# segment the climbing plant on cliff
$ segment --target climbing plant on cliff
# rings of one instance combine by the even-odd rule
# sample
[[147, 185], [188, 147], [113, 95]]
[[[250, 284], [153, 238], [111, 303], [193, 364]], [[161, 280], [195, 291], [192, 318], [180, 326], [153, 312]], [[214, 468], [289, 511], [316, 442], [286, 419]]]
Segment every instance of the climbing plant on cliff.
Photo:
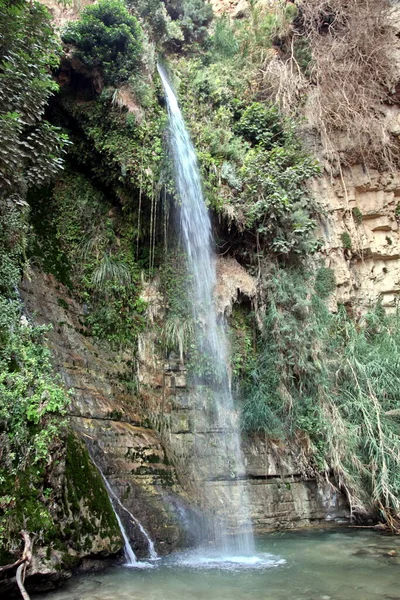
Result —
[[57, 173], [61, 166], [60, 152], [66, 140], [61, 133], [42, 117], [48, 100], [57, 88], [50, 74], [50, 69], [58, 64], [59, 45], [50, 25], [47, 10], [37, 2], [27, 6], [25, 2], [18, 1], [11, 3], [2, 0], [0, 4], [0, 169], [1, 187], [5, 195], [17, 194], [22, 198], [27, 185], [39, 185]]
[[107, 342], [114, 348], [135, 344], [138, 332], [143, 328], [145, 303], [140, 299], [140, 270], [135, 257], [136, 248], [132, 243], [133, 224], [130, 218], [125, 217], [87, 177], [67, 166], [62, 178], [46, 189], [28, 194], [31, 207], [30, 220], [34, 230], [27, 252], [34, 264], [46, 272], [51, 273], [73, 293], [74, 297], [85, 306], [86, 315], [81, 321], [86, 333]]
[[[44, 470], [50, 459], [50, 450], [56, 447], [62, 435], [60, 415], [64, 414], [70, 399], [54, 374], [45, 342], [45, 328], [32, 327], [22, 312], [23, 308], [19, 298], [18, 286], [26, 259], [26, 250], [29, 233], [28, 219], [29, 207], [25, 199], [28, 187], [49, 181], [62, 167], [61, 154], [67, 138], [43, 118], [47, 102], [57, 88], [51, 77], [50, 69], [56, 66], [59, 47], [49, 21], [49, 14], [41, 4], [22, 1], [8, 2], [1, 0], [0, 5], [0, 449], [0, 536], [3, 553], [19, 549], [15, 537], [25, 521], [27, 530], [36, 532], [48, 525], [46, 508], [42, 509], [41, 515], [24, 513], [18, 516], [12, 511], [18, 495], [26, 493], [20, 485], [23, 479], [28, 487], [34, 484], [36, 496], [40, 495]], [[36, 497], [35, 512], [41, 505]]]
[[[300, 26], [299, 33], [307, 38], [311, 49], [312, 61], [309, 78], [313, 87], [311, 118], [321, 133], [324, 146], [329, 157], [353, 164], [358, 161], [380, 168], [392, 165], [398, 158], [397, 145], [390, 132], [383, 108], [384, 104], [390, 102], [398, 77], [394, 55], [396, 44], [395, 31], [390, 21], [390, 4], [385, 0], [370, 2], [360, 0], [308, 1], [300, 3]], [[339, 147], [345, 147], [343, 152]]]
[[[358, 162], [380, 169], [390, 167], [397, 163], [399, 157], [396, 141], [390, 130], [390, 121], [387, 117], [385, 106], [396, 103], [396, 87], [398, 79], [395, 56], [396, 40], [396, 27], [391, 15], [392, 9], [388, 0], [376, 0], [372, 2], [361, 0], [301, 0], [291, 5], [291, 20], [286, 20], [286, 26], [276, 27], [272, 42], [273, 52], [265, 52], [254, 71], [254, 80], [261, 97], [275, 100], [287, 114], [299, 113], [306, 114], [308, 126], [321, 139], [325, 157], [337, 167]], [[278, 2], [268, 7], [256, 2], [263, 14], [274, 15], [278, 21], [285, 4]]]

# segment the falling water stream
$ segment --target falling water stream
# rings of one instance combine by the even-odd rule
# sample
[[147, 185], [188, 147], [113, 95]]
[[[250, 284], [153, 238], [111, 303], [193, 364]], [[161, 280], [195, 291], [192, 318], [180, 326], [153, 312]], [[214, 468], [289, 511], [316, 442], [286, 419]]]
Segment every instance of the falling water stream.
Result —
[[[180, 217], [180, 224], [191, 288], [188, 293], [192, 302], [196, 336], [197, 363], [200, 367], [195, 382], [198, 419], [201, 423], [195, 443], [196, 460], [208, 463], [207, 479], [212, 482], [223, 478], [227, 481], [223, 497], [223, 513], [214, 519], [213, 527], [216, 546], [226, 553], [248, 555], [253, 552], [254, 544], [247, 494], [242, 479], [245, 474], [238, 423], [234, 408], [227, 365], [229, 361], [227, 340], [223, 319], [218, 317], [214, 302], [214, 290], [216, 283], [216, 260], [210, 219], [203, 195], [200, 173], [194, 148], [188, 132], [175, 94], [164, 69], [160, 65], [158, 69], [164, 87], [169, 117], [169, 132], [170, 148], [174, 165], [175, 181]], [[212, 495], [212, 485], [205, 494]]]
[[149, 558], [153, 560], [159, 559], [153, 542], [145, 529], [139, 521], [122, 503], [112, 488], [109, 482], [96, 462], [92, 459], [93, 463], [99, 472], [104, 482], [110, 498], [111, 504], [119, 526], [124, 542], [124, 552], [126, 560], [125, 566], [132, 567], [137, 567], [147, 563], [139, 562], [136, 557], [132, 549], [127, 533], [119, 516], [114, 506], [114, 500], [118, 505], [119, 507], [127, 513], [132, 521], [138, 528], [147, 541], [149, 554]]
[[[136, 566], [138, 562], [136, 556], [133, 551], [127, 534], [125, 529], [112, 501], [112, 498], [110, 497], [111, 505], [113, 509], [115, 516], [119, 526], [120, 531], [124, 541], [124, 552], [126, 561], [124, 566], [131, 567]], [[98, 470], [102, 476], [108, 492], [112, 496], [114, 496], [112, 489], [110, 485], [100, 469]]]

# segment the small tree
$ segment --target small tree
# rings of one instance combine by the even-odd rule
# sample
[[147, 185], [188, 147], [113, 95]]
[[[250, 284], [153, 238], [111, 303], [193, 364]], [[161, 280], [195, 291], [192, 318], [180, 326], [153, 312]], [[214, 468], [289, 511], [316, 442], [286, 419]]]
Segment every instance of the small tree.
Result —
[[76, 55], [89, 67], [98, 67], [102, 69], [106, 84], [115, 84], [126, 80], [140, 67], [141, 61], [143, 33], [140, 25], [136, 17], [130, 15], [123, 2], [119, 0], [100, 0], [99, 2], [86, 8], [82, 13], [81, 20], [70, 24], [63, 33], [62, 38], [65, 43], [73, 44], [76, 49]]

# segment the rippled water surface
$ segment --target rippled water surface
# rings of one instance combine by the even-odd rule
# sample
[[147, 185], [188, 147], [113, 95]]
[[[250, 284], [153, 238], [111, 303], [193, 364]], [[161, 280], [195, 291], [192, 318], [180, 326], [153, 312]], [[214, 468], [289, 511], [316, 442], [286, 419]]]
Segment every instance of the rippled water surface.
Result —
[[251, 557], [217, 556], [208, 551], [194, 551], [173, 555], [146, 565], [139, 569], [118, 567], [104, 572], [73, 578], [59, 591], [32, 597], [37, 600], [303, 600], [400, 600], [400, 539], [381, 535], [369, 530], [347, 530], [342, 532], [332, 531], [321, 531], [275, 534], [258, 538], [256, 554]]

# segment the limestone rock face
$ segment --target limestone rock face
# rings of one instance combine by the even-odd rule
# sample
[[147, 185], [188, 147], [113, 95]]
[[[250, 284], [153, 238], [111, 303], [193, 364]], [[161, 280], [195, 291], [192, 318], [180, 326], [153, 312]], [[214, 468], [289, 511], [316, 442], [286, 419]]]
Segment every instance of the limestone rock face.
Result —
[[[142, 525], [155, 542], [157, 550], [162, 554], [186, 543], [186, 534], [178, 518], [179, 510], [176, 505], [185, 506], [185, 495], [177, 482], [175, 471], [170, 464], [159, 434], [150, 427], [137, 396], [132, 389], [136, 374], [136, 364], [133, 352], [116, 353], [93, 343], [91, 339], [85, 336], [82, 328], [83, 316], [81, 307], [69, 297], [66, 289], [55, 281], [53, 277], [35, 272], [21, 284], [21, 293], [28, 317], [34, 316], [35, 323], [54, 325], [48, 336], [55, 367], [67, 386], [73, 392], [70, 414], [71, 425], [86, 443], [95, 462], [99, 466], [123, 504]], [[117, 506], [118, 511], [131, 539], [133, 548], [138, 557], [148, 556], [149, 550], [146, 538], [126, 511]]]
[[248, 493], [251, 501], [252, 519], [256, 530], [260, 532], [267, 531], [273, 528], [297, 528], [309, 525], [333, 522], [339, 523], [346, 522], [349, 516], [348, 509], [344, 496], [334, 488], [333, 482], [317, 480], [312, 474], [306, 472], [298, 448], [285, 446], [282, 442], [278, 443], [267, 439], [260, 435], [243, 441], [243, 445], [248, 483]]
[[249, 11], [249, 4], [248, 0], [212, 0], [211, 5], [212, 3], [213, 9], [215, 14], [219, 16], [225, 14], [227, 14], [234, 18], [241, 18], [247, 15]]
[[327, 217], [320, 223], [320, 234], [324, 241], [323, 255], [327, 266], [333, 269], [336, 275], [337, 289], [332, 308], [335, 309], [335, 303], [350, 304], [359, 315], [380, 300], [388, 311], [394, 311], [400, 287], [400, 241], [399, 230], [400, 208], [400, 172], [382, 174], [375, 171], [367, 171], [359, 165], [343, 171], [343, 177], [332, 179], [327, 175], [313, 182], [313, 189], [316, 199], [325, 207]]
[[[309, 474], [305, 474], [297, 457], [299, 449], [279, 448], [260, 437], [244, 440], [245, 472], [241, 473], [239, 482], [233, 481], [226, 458], [215, 451], [207, 453], [207, 448], [218, 448], [218, 432], [209, 432], [206, 421], [202, 423], [194, 409], [198, 400], [187, 382], [185, 366], [178, 357], [171, 354], [166, 361], [159, 355], [156, 323], [162, 319], [163, 303], [155, 282], [145, 288], [144, 295], [149, 302], [149, 327], [140, 340], [137, 367], [133, 356], [130, 352], [115, 353], [96, 344], [82, 333], [82, 309], [69, 296], [66, 290], [50, 276], [34, 273], [20, 287], [28, 318], [34, 314], [37, 323], [53, 323], [54, 329], [48, 333], [56, 369], [74, 393], [71, 406], [71, 422], [127, 510], [139, 521], [155, 542], [158, 552], [168, 552], [189, 542], [199, 521], [196, 506], [202, 505], [205, 492], [217, 512], [223, 511], [224, 499], [228, 491], [241, 494], [244, 486], [249, 496], [255, 530], [260, 531], [281, 527], [286, 528], [346, 519], [347, 511], [342, 497], [328, 484], [320, 484]], [[226, 312], [240, 293], [251, 299], [255, 283], [234, 260], [219, 259], [217, 295], [221, 312]], [[148, 556], [148, 542], [127, 512], [117, 507], [138, 557]], [[199, 454], [213, 460], [211, 481], [209, 465], [196, 459]], [[139, 394], [128, 384], [137, 376], [139, 380]], [[201, 443], [205, 451], [196, 453], [193, 446]]]
[[256, 280], [232, 257], [218, 257], [216, 271], [217, 269], [217, 283], [215, 293], [215, 301], [217, 310], [219, 314], [227, 316], [231, 314], [233, 303], [237, 301], [239, 296], [245, 296], [250, 300], [256, 296]]
[[[342, 522], [349, 517], [344, 499], [329, 482], [317, 482], [315, 475], [306, 472], [306, 468], [301, 459], [301, 449], [279, 446], [259, 436], [243, 440], [244, 472], [232, 474], [225, 452], [224, 432], [210, 426], [210, 419], [206, 413], [211, 410], [205, 399], [196, 395], [196, 389], [191, 386], [185, 362], [172, 351], [165, 361], [158, 351], [157, 328], [150, 326], [141, 336], [139, 347], [139, 382], [143, 406], [147, 406], [146, 412], [158, 421], [164, 433], [163, 440], [168, 455], [172, 457], [180, 480], [192, 502], [206, 508], [211, 508], [214, 514], [225, 518], [228, 493], [237, 495], [239, 500], [245, 489], [250, 502], [250, 508], [255, 530], [260, 532], [276, 528], [302, 527], [311, 523]], [[251, 301], [255, 295], [255, 280], [232, 258], [219, 257], [217, 264], [216, 304], [220, 314], [229, 314], [233, 303], [242, 296]], [[163, 319], [163, 305], [155, 282], [145, 288], [145, 297], [152, 307], [150, 319], [154, 323]]]

